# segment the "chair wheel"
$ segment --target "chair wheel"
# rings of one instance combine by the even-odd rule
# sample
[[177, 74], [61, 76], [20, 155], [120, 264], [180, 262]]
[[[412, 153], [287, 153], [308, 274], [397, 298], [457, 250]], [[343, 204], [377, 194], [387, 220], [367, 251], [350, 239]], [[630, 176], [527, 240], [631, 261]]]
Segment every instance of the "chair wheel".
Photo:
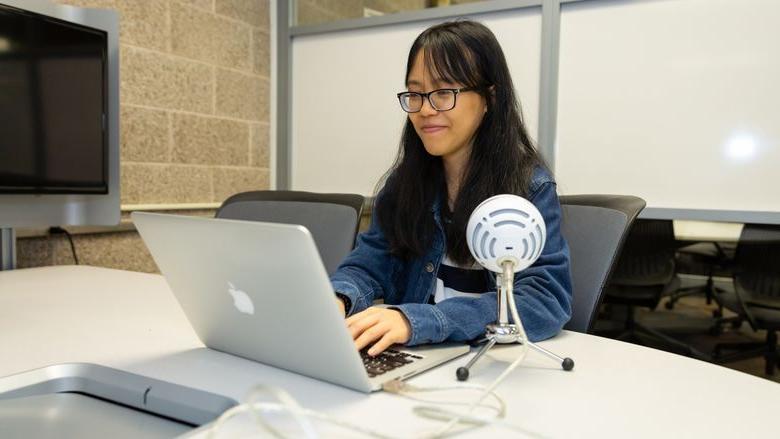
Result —
[[664, 307], [668, 310], [672, 310], [674, 307], [674, 301], [670, 300], [664, 304]]

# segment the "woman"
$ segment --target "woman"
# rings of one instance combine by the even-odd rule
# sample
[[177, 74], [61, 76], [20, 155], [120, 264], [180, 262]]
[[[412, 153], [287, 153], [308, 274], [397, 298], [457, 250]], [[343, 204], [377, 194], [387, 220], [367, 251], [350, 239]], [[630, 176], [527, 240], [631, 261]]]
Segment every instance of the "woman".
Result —
[[[560, 233], [561, 212], [554, 182], [533, 146], [525, 129], [503, 52], [491, 30], [473, 21], [456, 21], [433, 26], [419, 35], [412, 45], [407, 62], [406, 91], [397, 94], [402, 108], [408, 114], [397, 159], [378, 194], [370, 228], [359, 237], [357, 246], [330, 278], [358, 350], [370, 346], [369, 355], [376, 355], [395, 343], [410, 345], [475, 339], [484, 333], [486, 325], [496, 320], [496, 297], [494, 276], [474, 263], [467, 246], [465, 232], [470, 214], [479, 203], [496, 194], [511, 193], [527, 198], [543, 213], [548, 235], [542, 254], [534, 265], [516, 275], [514, 286], [515, 301], [528, 337], [534, 341], [554, 336], [570, 317], [571, 287], [568, 246]], [[374, 299], [384, 298], [384, 306], [372, 306]]]

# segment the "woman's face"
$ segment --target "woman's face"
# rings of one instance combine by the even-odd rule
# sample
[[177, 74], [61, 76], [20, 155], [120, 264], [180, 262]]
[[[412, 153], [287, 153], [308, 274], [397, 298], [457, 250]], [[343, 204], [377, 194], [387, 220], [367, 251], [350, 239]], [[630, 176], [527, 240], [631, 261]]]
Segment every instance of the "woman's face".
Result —
[[[446, 160], [456, 158], [463, 160], [468, 158], [471, 148], [474, 135], [482, 120], [487, 108], [485, 100], [481, 95], [473, 91], [462, 91], [456, 97], [456, 106], [448, 111], [438, 111], [432, 108], [428, 100], [424, 98], [422, 109], [418, 112], [408, 115], [427, 152], [434, 156], [439, 156]], [[423, 93], [442, 88], [463, 88], [463, 84], [444, 82], [440, 79], [431, 77], [431, 73], [426, 70], [422, 49], [417, 55], [408, 77], [407, 84], [408, 90]]]

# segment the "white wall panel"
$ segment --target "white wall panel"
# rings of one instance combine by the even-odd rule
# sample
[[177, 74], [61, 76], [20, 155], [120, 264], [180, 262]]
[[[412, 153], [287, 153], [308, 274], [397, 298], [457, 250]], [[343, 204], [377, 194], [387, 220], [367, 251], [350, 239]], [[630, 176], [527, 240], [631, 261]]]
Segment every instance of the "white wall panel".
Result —
[[[404, 89], [404, 76], [408, 51], [417, 35], [435, 22], [419, 22], [294, 37], [292, 45], [292, 189], [328, 192], [353, 192], [371, 196], [379, 179], [391, 165], [395, 157], [405, 116], [399, 106], [395, 94]], [[530, 131], [534, 137], [537, 132], [540, 58], [541, 8], [527, 8], [516, 11], [476, 15], [471, 18], [484, 23], [495, 33], [506, 55]]]
[[[562, 193], [611, 193], [636, 194], [646, 199], [650, 208], [679, 209], [780, 213], [780, 49], [780, 0], [646, 0], [642, 1], [591, 1], [562, 5], [556, 173]], [[702, 219], [718, 219], [705, 211]]]

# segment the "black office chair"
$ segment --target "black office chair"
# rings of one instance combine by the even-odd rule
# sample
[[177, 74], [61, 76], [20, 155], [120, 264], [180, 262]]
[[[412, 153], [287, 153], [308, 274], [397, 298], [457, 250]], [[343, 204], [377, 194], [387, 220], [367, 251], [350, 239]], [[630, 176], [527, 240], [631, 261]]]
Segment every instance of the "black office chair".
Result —
[[562, 212], [561, 232], [568, 242], [571, 255], [571, 269], [573, 289], [572, 316], [564, 329], [585, 333], [590, 332], [601, 300], [603, 290], [615, 266], [615, 262], [633, 222], [639, 213], [645, 206], [645, 201], [638, 197], [613, 195], [571, 195], [560, 197]]
[[714, 301], [717, 305], [717, 309], [713, 311], [713, 317], [722, 317], [722, 305], [719, 297], [725, 291], [714, 284], [714, 276], [733, 277], [732, 270], [735, 246], [727, 243], [713, 242], [701, 242], [680, 247], [675, 255], [676, 261], [676, 269], [678, 274], [688, 274], [705, 276], [704, 284], [680, 288], [672, 292], [664, 305], [666, 309], [672, 310], [678, 300], [684, 297], [702, 294], [706, 299], [706, 303], [710, 304]]
[[619, 259], [614, 273], [605, 291], [605, 304], [626, 306], [626, 317], [623, 330], [613, 338], [650, 346], [656, 346], [685, 355], [704, 359], [708, 356], [677, 340], [637, 321], [635, 313], [638, 307], [655, 309], [664, 295], [679, 288], [679, 280], [675, 275], [675, 261], [674, 256], [677, 245], [674, 236], [673, 224], [671, 220], [640, 220], [635, 221]]
[[[715, 362], [724, 363], [763, 355], [765, 359], [765, 374], [773, 375], [778, 366], [777, 332], [780, 328], [780, 226], [746, 224], [740, 236], [735, 255], [735, 267], [734, 292], [723, 293], [721, 297], [724, 307], [733, 311], [749, 323], [754, 330], [767, 330], [766, 340], [762, 343], [723, 343], [716, 345], [714, 353]], [[737, 351], [728, 355], [722, 355], [727, 350]]]
[[364, 197], [356, 194], [327, 194], [293, 191], [254, 191], [235, 194], [222, 203], [215, 216], [219, 218], [304, 225], [312, 235], [328, 274], [333, 273], [354, 246], [363, 209]]

